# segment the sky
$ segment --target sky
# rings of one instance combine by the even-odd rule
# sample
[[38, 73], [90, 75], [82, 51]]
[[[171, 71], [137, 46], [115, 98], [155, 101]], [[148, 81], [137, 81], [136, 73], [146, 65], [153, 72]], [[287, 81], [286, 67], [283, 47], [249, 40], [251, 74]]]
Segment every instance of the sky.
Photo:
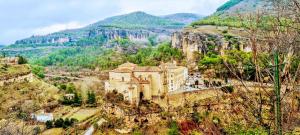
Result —
[[195, 13], [201, 15], [210, 15], [221, 5], [228, 0], [0, 0], [0, 44], [12, 44], [17, 40], [29, 37], [33, 35], [43, 35], [67, 29], [81, 28], [87, 25], [104, 19], [112, 16], [124, 14], [136, 11], [143, 11], [150, 14], [157, 15], [165, 15], [175, 13]]

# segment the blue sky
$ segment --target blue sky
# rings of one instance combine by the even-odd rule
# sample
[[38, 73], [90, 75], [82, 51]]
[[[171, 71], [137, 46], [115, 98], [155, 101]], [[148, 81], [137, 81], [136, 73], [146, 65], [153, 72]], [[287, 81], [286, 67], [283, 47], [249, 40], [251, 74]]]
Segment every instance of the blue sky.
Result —
[[9, 44], [13, 43], [17, 40], [35, 35], [43, 35], [62, 30], [67, 29], [79, 28], [98, 21], [108, 17], [137, 11], [143, 11], [155, 15], [163, 15], [182, 12], [189, 13], [196, 13], [202, 15], [208, 15], [212, 13], [221, 5], [228, 0], [0, 0], [0, 44]]

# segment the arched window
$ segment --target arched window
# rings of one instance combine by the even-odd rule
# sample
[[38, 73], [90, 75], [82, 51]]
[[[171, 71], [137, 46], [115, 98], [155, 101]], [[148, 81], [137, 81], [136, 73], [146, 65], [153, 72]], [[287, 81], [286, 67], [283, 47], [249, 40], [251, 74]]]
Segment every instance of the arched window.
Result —
[[122, 82], [124, 82], [124, 77], [122, 77]]

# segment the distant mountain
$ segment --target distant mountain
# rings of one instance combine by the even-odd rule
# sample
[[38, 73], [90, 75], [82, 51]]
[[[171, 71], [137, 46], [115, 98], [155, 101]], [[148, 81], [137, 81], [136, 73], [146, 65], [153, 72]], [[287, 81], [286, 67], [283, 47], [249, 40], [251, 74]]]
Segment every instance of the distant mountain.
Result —
[[109, 26], [123, 28], [127, 29], [133, 28], [131, 29], [147, 28], [145, 29], [154, 28], [178, 28], [183, 26], [184, 25], [186, 24], [178, 22], [172, 20], [168, 20], [160, 17], [151, 15], [144, 12], [137, 11], [139, 12], [135, 12], [128, 14], [112, 17], [96, 23], [91, 25], [92, 27], [96, 26]]
[[17, 46], [21, 46], [31, 44], [51, 45], [52, 44], [70, 44], [75, 43], [79, 41], [90, 41], [85, 44], [92, 44], [91, 39], [102, 37], [104, 40], [108, 40], [115, 39], [119, 37], [124, 38], [126, 37], [134, 41], [148, 41], [148, 37], [157, 37], [158, 40], [162, 40], [171, 35], [175, 31], [180, 29], [184, 27], [192, 20], [199, 18], [197, 15], [191, 14], [177, 14], [160, 17], [151, 15], [144, 12], [134, 12], [128, 14], [117, 16], [111, 17], [79, 29], [67, 30], [46, 35], [42, 36], [34, 36], [24, 39], [16, 41]]
[[199, 15], [191, 13], [177, 13], [175, 14], [174, 14], [163, 16], [163, 18], [173, 21], [182, 23], [187, 24], [189, 24], [200, 19], [204, 17], [204, 16]]
[[191, 26], [196, 27], [194, 26], [209, 25], [229, 26], [234, 27], [240, 27], [241, 24], [237, 21], [239, 17], [245, 15], [249, 15], [249, 13], [254, 14], [258, 11], [270, 14], [272, 14], [274, 11], [271, 1], [261, 0], [229, 0], [218, 8], [217, 8], [216, 12], [209, 16], [197, 21], [191, 23]]
[[230, 16], [231, 15], [239, 13], [240, 14], [254, 12], [258, 10], [263, 8], [264, 10], [267, 9], [271, 10], [272, 7], [270, 2], [268, 2], [264, 0], [230, 0], [218, 8], [215, 14], [224, 15]]

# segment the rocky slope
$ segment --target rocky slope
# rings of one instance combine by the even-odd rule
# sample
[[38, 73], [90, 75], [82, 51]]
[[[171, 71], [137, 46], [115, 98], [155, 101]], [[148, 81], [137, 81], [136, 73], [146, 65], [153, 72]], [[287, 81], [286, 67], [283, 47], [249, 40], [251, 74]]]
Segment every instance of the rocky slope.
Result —
[[67, 30], [50, 34], [43, 36], [33, 36], [29, 38], [16, 41], [15, 45], [16, 44], [55, 44], [53, 43], [59, 44], [78, 41], [83, 38], [93, 38], [98, 36], [102, 36], [107, 40], [114, 39], [119, 37], [123, 38], [128, 37], [133, 40], [137, 40], [142, 41], [147, 40], [148, 37], [152, 36], [156, 36], [161, 39], [166, 37], [164, 36], [169, 36], [173, 32], [184, 27], [188, 22], [182, 20], [191, 20], [200, 19], [195, 15], [190, 14], [188, 15], [184, 14], [178, 15], [174, 15], [165, 17], [161, 17], [155, 16], [142, 12], [134, 12], [132, 13], [108, 18], [80, 29]]

